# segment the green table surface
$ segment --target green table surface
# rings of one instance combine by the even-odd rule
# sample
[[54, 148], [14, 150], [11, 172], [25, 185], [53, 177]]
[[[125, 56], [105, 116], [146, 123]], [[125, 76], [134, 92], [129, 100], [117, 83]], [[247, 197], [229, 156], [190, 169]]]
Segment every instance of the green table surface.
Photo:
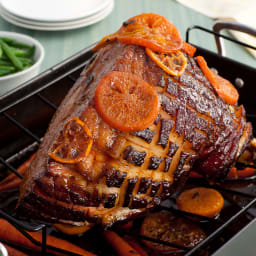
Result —
[[[72, 30], [60, 31], [39, 31], [27, 29], [10, 24], [0, 17], [0, 30], [5, 31], [11, 31], [29, 35], [39, 40], [43, 45], [45, 49], [45, 58], [40, 69], [43, 71], [62, 61], [86, 47], [98, 41], [105, 35], [114, 32], [121, 26], [122, 22], [135, 15], [145, 12], [152, 12], [160, 14], [166, 17], [176, 25], [184, 39], [187, 28], [193, 25], [199, 25], [211, 29], [215, 21], [180, 4], [174, 0], [115, 0], [115, 7], [111, 14], [103, 20], [93, 25], [86, 27]], [[251, 66], [256, 67], [256, 60], [242, 47], [227, 41], [226, 48], [227, 56]], [[193, 30], [190, 35], [190, 42], [216, 52], [215, 42], [213, 36], [207, 33], [197, 30]], [[1, 85], [0, 87], [0, 96], [1, 94]]]

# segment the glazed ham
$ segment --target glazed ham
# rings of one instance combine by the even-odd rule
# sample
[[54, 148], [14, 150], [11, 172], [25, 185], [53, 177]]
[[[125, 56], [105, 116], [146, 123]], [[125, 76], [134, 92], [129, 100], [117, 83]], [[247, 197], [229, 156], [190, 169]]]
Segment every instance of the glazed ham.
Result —
[[[169, 75], [148, 57], [143, 46], [121, 43], [117, 40], [113, 40], [95, 53], [92, 63], [85, 69], [56, 112], [42, 143], [22, 183], [19, 204], [19, 210], [34, 218], [77, 225], [83, 225], [87, 221], [108, 226], [117, 221], [131, 218], [159, 204], [183, 187], [192, 169], [200, 173], [208, 179], [214, 180], [224, 178], [230, 168], [243, 151], [251, 137], [251, 125], [245, 121], [245, 112], [242, 106], [230, 105], [223, 101], [217, 94], [198, 66], [196, 60], [183, 52], [187, 63], [185, 71], [178, 77]], [[119, 71], [135, 75], [147, 82], [157, 92], [161, 106], [160, 112], [154, 122], [145, 129], [131, 132], [126, 132], [115, 129], [102, 119], [95, 106], [94, 93], [97, 86], [103, 77], [113, 71]], [[89, 128], [93, 140], [92, 147], [88, 154], [74, 163], [59, 161], [51, 157], [49, 153], [58, 147], [61, 136], [69, 129], [69, 134], [81, 132], [81, 127], [72, 130], [72, 122], [75, 118], [83, 122]]]

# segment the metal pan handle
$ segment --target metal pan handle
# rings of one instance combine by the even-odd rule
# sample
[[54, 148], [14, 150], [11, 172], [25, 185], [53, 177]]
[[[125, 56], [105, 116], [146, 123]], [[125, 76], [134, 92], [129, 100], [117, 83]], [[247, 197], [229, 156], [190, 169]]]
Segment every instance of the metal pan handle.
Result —
[[[256, 37], [256, 29], [240, 23], [231, 21], [219, 20], [220, 21], [216, 21], [216, 22], [213, 26], [213, 31], [219, 34], [222, 29], [228, 29], [235, 30], [237, 31], [246, 33]], [[225, 49], [223, 39], [215, 35], [215, 39], [217, 47], [218, 52], [221, 56], [225, 56]]]

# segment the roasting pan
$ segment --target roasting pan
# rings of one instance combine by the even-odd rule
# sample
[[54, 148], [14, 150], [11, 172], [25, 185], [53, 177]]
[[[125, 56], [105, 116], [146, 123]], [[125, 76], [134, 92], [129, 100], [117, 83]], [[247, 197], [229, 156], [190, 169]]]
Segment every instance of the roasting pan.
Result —
[[[15, 173], [17, 167], [33, 153], [37, 150], [39, 144], [58, 105], [75, 82], [85, 65], [88, 65], [93, 55], [91, 46], [53, 67], [0, 98], [0, 175], [4, 175], [8, 169]], [[210, 185], [199, 179], [189, 180], [187, 186], [203, 186], [212, 187], [219, 190], [225, 198], [225, 207], [217, 219], [197, 218], [198, 225], [202, 227], [207, 235], [206, 239], [192, 249], [179, 248], [180, 252], [172, 255], [211, 255], [215, 252], [219, 255], [224, 255], [221, 250], [231, 246], [232, 238], [236, 233], [235, 240], [249, 227], [253, 231], [252, 224], [255, 228], [256, 208], [256, 176], [236, 181], [224, 181], [218, 184]], [[237, 86], [240, 96], [239, 103], [244, 105], [247, 112], [247, 118], [256, 128], [256, 103], [255, 99], [256, 91], [255, 85], [256, 69], [222, 56], [223, 47], [219, 40], [225, 38], [239, 44], [256, 49], [256, 47], [249, 46], [227, 37], [218, 33], [223, 28], [230, 28], [230, 23], [217, 23], [212, 31], [195, 25], [187, 30], [186, 38], [189, 42], [189, 35], [194, 30], [199, 30], [203, 33], [209, 33], [216, 37], [219, 55], [197, 46], [197, 54], [206, 57], [209, 67], [217, 69], [220, 74]], [[0, 193], [0, 217], [5, 218], [24, 234], [30, 236], [25, 232], [42, 230], [43, 235], [41, 247], [41, 251], [36, 252], [13, 245], [31, 255], [46, 255], [46, 240], [49, 233], [73, 242], [86, 249], [99, 255], [116, 255], [114, 251], [108, 246], [100, 236], [97, 226], [81, 236], [72, 237], [61, 234], [47, 224], [33, 221], [28, 222], [18, 219], [15, 213], [18, 191], [12, 190]], [[155, 210], [165, 209], [187, 217], [193, 215], [178, 211], [174, 203], [175, 198], [171, 198]], [[256, 36], [256, 31], [252, 31], [244, 26], [232, 26], [233, 29], [246, 31]], [[134, 230], [130, 230], [128, 235], [140, 238]], [[116, 225], [113, 229], [123, 235]], [[66, 255], [77, 255], [66, 251]], [[169, 244], [165, 242], [157, 241], [158, 243]], [[153, 240], [144, 236], [143, 239]], [[244, 254], [249, 255], [244, 248]], [[136, 222], [140, 223], [140, 218]]]

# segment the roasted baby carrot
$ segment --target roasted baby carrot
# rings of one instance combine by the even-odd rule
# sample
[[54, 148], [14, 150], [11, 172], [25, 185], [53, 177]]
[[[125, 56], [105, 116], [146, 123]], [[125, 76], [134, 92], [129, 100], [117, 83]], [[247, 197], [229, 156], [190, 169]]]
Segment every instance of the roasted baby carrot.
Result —
[[[18, 177], [13, 173], [12, 173], [0, 182], [0, 191], [2, 191], [16, 188], [20, 185], [21, 181], [22, 180]], [[35, 154], [33, 154], [30, 158], [21, 165], [18, 167], [17, 172], [18, 172], [22, 175], [24, 175], [26, 171], [30, 165], [35, 156]]]
[[177, 205], [180, 210], [203, 216], [209, 217], [213, 217], [217, 215], [221, 210], [223, 206], [224, 202], [224, 200], [222, 196], [217, 190], [208, 188], [201, 187], [197, 187], [195, 188], [189, 189], [182, 192], [179, 196], [176, 201]]
[[193, 46], [191, 44], [187, 43], [184, 41], [183, 44], [182, 50], [186, 53], [191, 57], [193, 57], [197, 49]]
[[113, 248], [117, 253], [120, 256], [143, 256], [140, 254], [133, 248], [122, 238], [119, 235], [112, 231], [103, 231], [103, 235], [104, 237], [107, 241]]
[[203, 57], [201, 56], [197, 56], [196, 58], [199, 65], [202, 71], [209, 81], [218, 95], [226, 102], [229, 104], [233, 105], [238, 101], [239, 95], [237, 90], [236, 89], [229, 81], [218, 75], [214, 72], [208, 68], [207, 63]]
[[194, 171], [191, 171], [189, 177], [192, 178], [202, 178], [202, 175]]
[[[4, 240], [10, 242], [11, 242], [27, 247], [35, 249], [39, 249], [41, 248], [34, 244], [7, 221], [3, 219], [0, 219], [0, 240]], [[91, 256], [95, 255], [69, 242], [50, 235], [47, 235], [47, 245], [55, 247], [85, 256]], [[36, 241], [41, 242], [42, 238], [42, 237], [41, 233], [35, 232], [28, 232]], [[56, 253], [54, 254], [60, 255], [62, 254], [54, 252]]]
[[237, 168], [233, 167], [230, 171], [227, 177], [230, 178], [242, 178], [249, 177], [256, 174], [256, 172], [254, 168], [249, 168], [249, 167], [242, 170], [237, 170]]
[[143, 249], [141, 245], [134, 239], [128, 236], [125, 236], [125, 239], [131, 246], [132, 247], [142, 256], [148, 256], [147, 252]]

